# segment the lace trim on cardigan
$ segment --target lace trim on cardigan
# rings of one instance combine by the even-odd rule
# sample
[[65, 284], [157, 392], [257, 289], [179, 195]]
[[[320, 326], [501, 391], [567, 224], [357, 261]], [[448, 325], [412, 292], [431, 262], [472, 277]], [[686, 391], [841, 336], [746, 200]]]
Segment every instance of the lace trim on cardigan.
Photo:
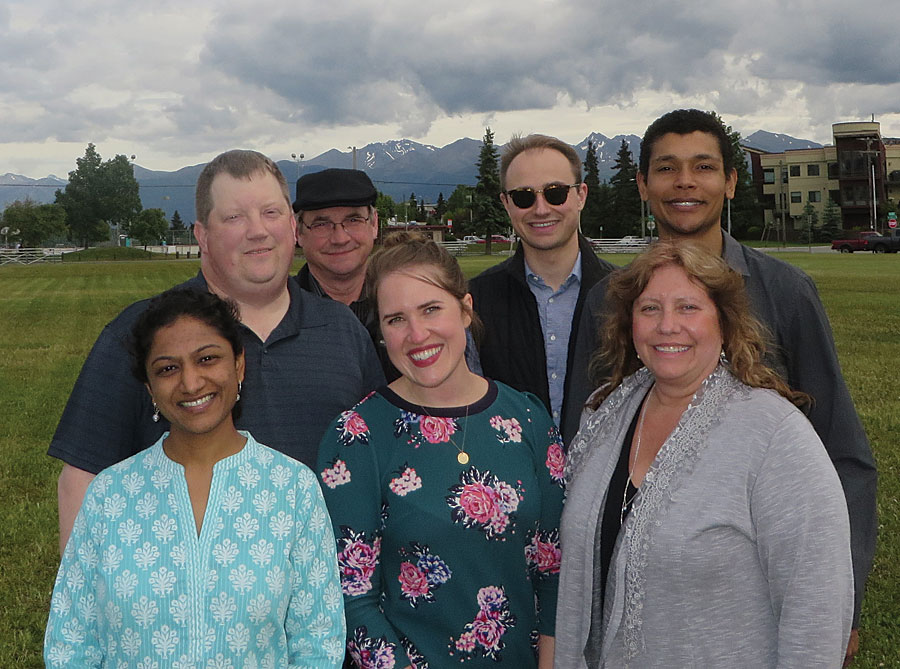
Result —
[[700, 455], [707, 445], [709, 433], [724, 415], [729, 399], [745, 387], [721, 364], [705, 379], [687, 407], [673, 432], [662, 446], [653, 465], [646, 475], [631, 513], [625, 521], [625, 548], [627, 552], [625, 569], [624, 634], [625, 657], [626, 661], [634, 658], [644, 647], [642, 610], [645, 596], [645, 583], [644, 570], [647, 566], [652, 530], [661, 523], [660, 519], [684, 477], [691, 473]]
[[571, 443], [567, 451], [567, 458], [565, 474], [567, 488], [588, 458], [592, 449], [599, 443], [604, 443], [603, 438], [610, 436], [606, 433], [613, 431], [617, 423], [615, 419], [624, 403], [632, 397], [636, 389], [642, 386], [649, 386], [653, 379], [652, 375], [647, 368], [642, 368], [630, 376], [625, 378], [619, 386], [605, 398], [603, 402], [588, 418]]

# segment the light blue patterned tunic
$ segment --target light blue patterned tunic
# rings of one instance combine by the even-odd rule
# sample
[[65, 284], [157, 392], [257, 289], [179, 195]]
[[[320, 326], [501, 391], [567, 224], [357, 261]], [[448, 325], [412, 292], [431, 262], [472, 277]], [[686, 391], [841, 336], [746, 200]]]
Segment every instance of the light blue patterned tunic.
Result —
[[45, 641], [45, 662], [48, 667], [128, 667], [185, 669], [341, 666], [345, 632], [341, 592], [331, 525], [316, 478], [307, 467], [255, 441], [246, 431], [247, 443], [240, 452], [216, 463], [201, 532], [198, 538], [183, 467], [166, 456], [161, 445], [167, 434], [147, 450], [101, 472], [92, 482], [76, 520], [55, 583]]

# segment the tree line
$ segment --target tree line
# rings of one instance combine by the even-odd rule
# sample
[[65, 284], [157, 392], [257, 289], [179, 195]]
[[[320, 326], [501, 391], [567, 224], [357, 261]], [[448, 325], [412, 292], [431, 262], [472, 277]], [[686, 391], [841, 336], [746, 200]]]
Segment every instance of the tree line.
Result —
[[112, 230], [117, 234], [124, 234], [143, 245], [156, 244], [164, 240], [169, 229], [184, 231], [185, 226], [177, 210], [169, 222], [162, 208], [143, 209], [139, 195], [139, 185], [134, 176], [133, 165], [125, 155], [118, 155], [104, 162], [93, 144], [89, 142], [83, 157], [76, 159], [76, 169], [69, 172], [68, 183], [64, 189], [56, 191], [54, 204], [39, 204], [29, 199], [12, 202], [3, 212], [1, 226], [7, 229], [6, 239], [26, 247], [39, 246], [51, 239], [66, 239], [75, 244], [86, 247], [97, 242], [108, 241]]

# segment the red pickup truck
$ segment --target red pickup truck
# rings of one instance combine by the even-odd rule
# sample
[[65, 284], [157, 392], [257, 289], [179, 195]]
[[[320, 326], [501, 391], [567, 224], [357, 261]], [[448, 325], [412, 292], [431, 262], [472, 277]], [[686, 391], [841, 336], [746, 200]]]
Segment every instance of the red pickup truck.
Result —
[[889, 236], [884, 236], [875, 231], [870, 230], [866, 231], [844, 231], [838, 239], [833, 240], [831, 248], [842, 253], [852, 253], [856, 251], [871, 251], [875, 253], [896, 253], [900, 248], [900, 238], [893, 229]]

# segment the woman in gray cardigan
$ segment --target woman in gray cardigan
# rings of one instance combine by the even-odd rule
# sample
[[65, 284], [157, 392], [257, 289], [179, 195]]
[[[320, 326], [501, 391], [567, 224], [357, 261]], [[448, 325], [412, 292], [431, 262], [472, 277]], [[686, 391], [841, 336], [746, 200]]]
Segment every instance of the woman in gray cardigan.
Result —
[[847, 510], [839, 480], [816, 433], [798, 408], [810, 398], [789, 388], [763, 362], [764, 332], [750, 314], [741, 278], [720, 259], [690, 244], [657, 243], [609, 281], [599, 366], [609, 371], [608, 382], [594, 393], [569, 453], [567, 501], [562, 522], [562, 560], [556, 634], [556, 669], [607, 667], [805, 667], [840, 667], [850, 630], [853, 598]]

